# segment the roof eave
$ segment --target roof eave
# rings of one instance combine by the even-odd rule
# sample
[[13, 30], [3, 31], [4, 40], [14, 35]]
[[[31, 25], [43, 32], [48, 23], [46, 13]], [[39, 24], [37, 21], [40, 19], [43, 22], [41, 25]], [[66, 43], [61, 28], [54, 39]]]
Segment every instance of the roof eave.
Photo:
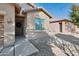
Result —
[[47, 10], [46, 12], [43, 8], [36, 8], [29, 10], [23, 13], [25, 13], [25, 14], [29, 12], [36, 11], [42, 11], [50, 18], [51, 18], [53, 17], [49, 14], [48, 14]]
[[18, 13], [20, 13], [21, 8], [18, 4], [14, 3], [10, 3], [15, 6], [15, 11]]
[[67, 21], [73, 23], [72, 21], [65, 19], [61, 20], [55, 21], [50, 21], [50, 23], [54, 23], [58, 22]]

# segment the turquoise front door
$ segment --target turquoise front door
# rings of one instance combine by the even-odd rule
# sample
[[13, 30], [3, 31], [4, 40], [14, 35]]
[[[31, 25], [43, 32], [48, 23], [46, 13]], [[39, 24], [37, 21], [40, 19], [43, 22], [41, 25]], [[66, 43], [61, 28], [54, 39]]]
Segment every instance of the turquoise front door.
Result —
[[43, 20], [39, 18], [36, 18], [35, 21], [35, 29], [38, 30], [43, 30]]

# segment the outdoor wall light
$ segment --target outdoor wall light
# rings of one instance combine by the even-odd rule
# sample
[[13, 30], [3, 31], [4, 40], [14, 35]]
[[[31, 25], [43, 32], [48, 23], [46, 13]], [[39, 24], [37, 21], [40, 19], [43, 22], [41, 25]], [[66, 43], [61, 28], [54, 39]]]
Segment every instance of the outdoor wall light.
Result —
[[21, 28], [22, 26], [21, 22], [17, 22], [16, 25], [16, 27]]

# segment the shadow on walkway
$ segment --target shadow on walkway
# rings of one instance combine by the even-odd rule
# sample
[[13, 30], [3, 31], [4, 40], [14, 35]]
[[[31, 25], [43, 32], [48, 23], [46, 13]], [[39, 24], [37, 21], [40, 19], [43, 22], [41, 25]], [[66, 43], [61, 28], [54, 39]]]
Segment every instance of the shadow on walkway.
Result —
[[30, 55], [33, 56], [54, 56], [55, 55], [52, 50], [50, 46], [47, 44], [49, 43], [51, 38], [50, 37], [47, 33], [43, 32], [38, 33], [40, 32], [35, 33], [38, 35], [34, 36], [36, 37], [29, 40], [39, 51], [40, 52]]

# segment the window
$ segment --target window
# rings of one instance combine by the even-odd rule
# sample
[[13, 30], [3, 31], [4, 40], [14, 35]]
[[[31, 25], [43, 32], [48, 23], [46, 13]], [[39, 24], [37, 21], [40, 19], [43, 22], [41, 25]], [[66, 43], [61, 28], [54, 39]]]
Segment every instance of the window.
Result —
[[45, 20], [38, 18], [36, 18], [35, 21], [35, 29], [38, 30], [43, 30], [44, 29], [43, 26], [43, 21]]

